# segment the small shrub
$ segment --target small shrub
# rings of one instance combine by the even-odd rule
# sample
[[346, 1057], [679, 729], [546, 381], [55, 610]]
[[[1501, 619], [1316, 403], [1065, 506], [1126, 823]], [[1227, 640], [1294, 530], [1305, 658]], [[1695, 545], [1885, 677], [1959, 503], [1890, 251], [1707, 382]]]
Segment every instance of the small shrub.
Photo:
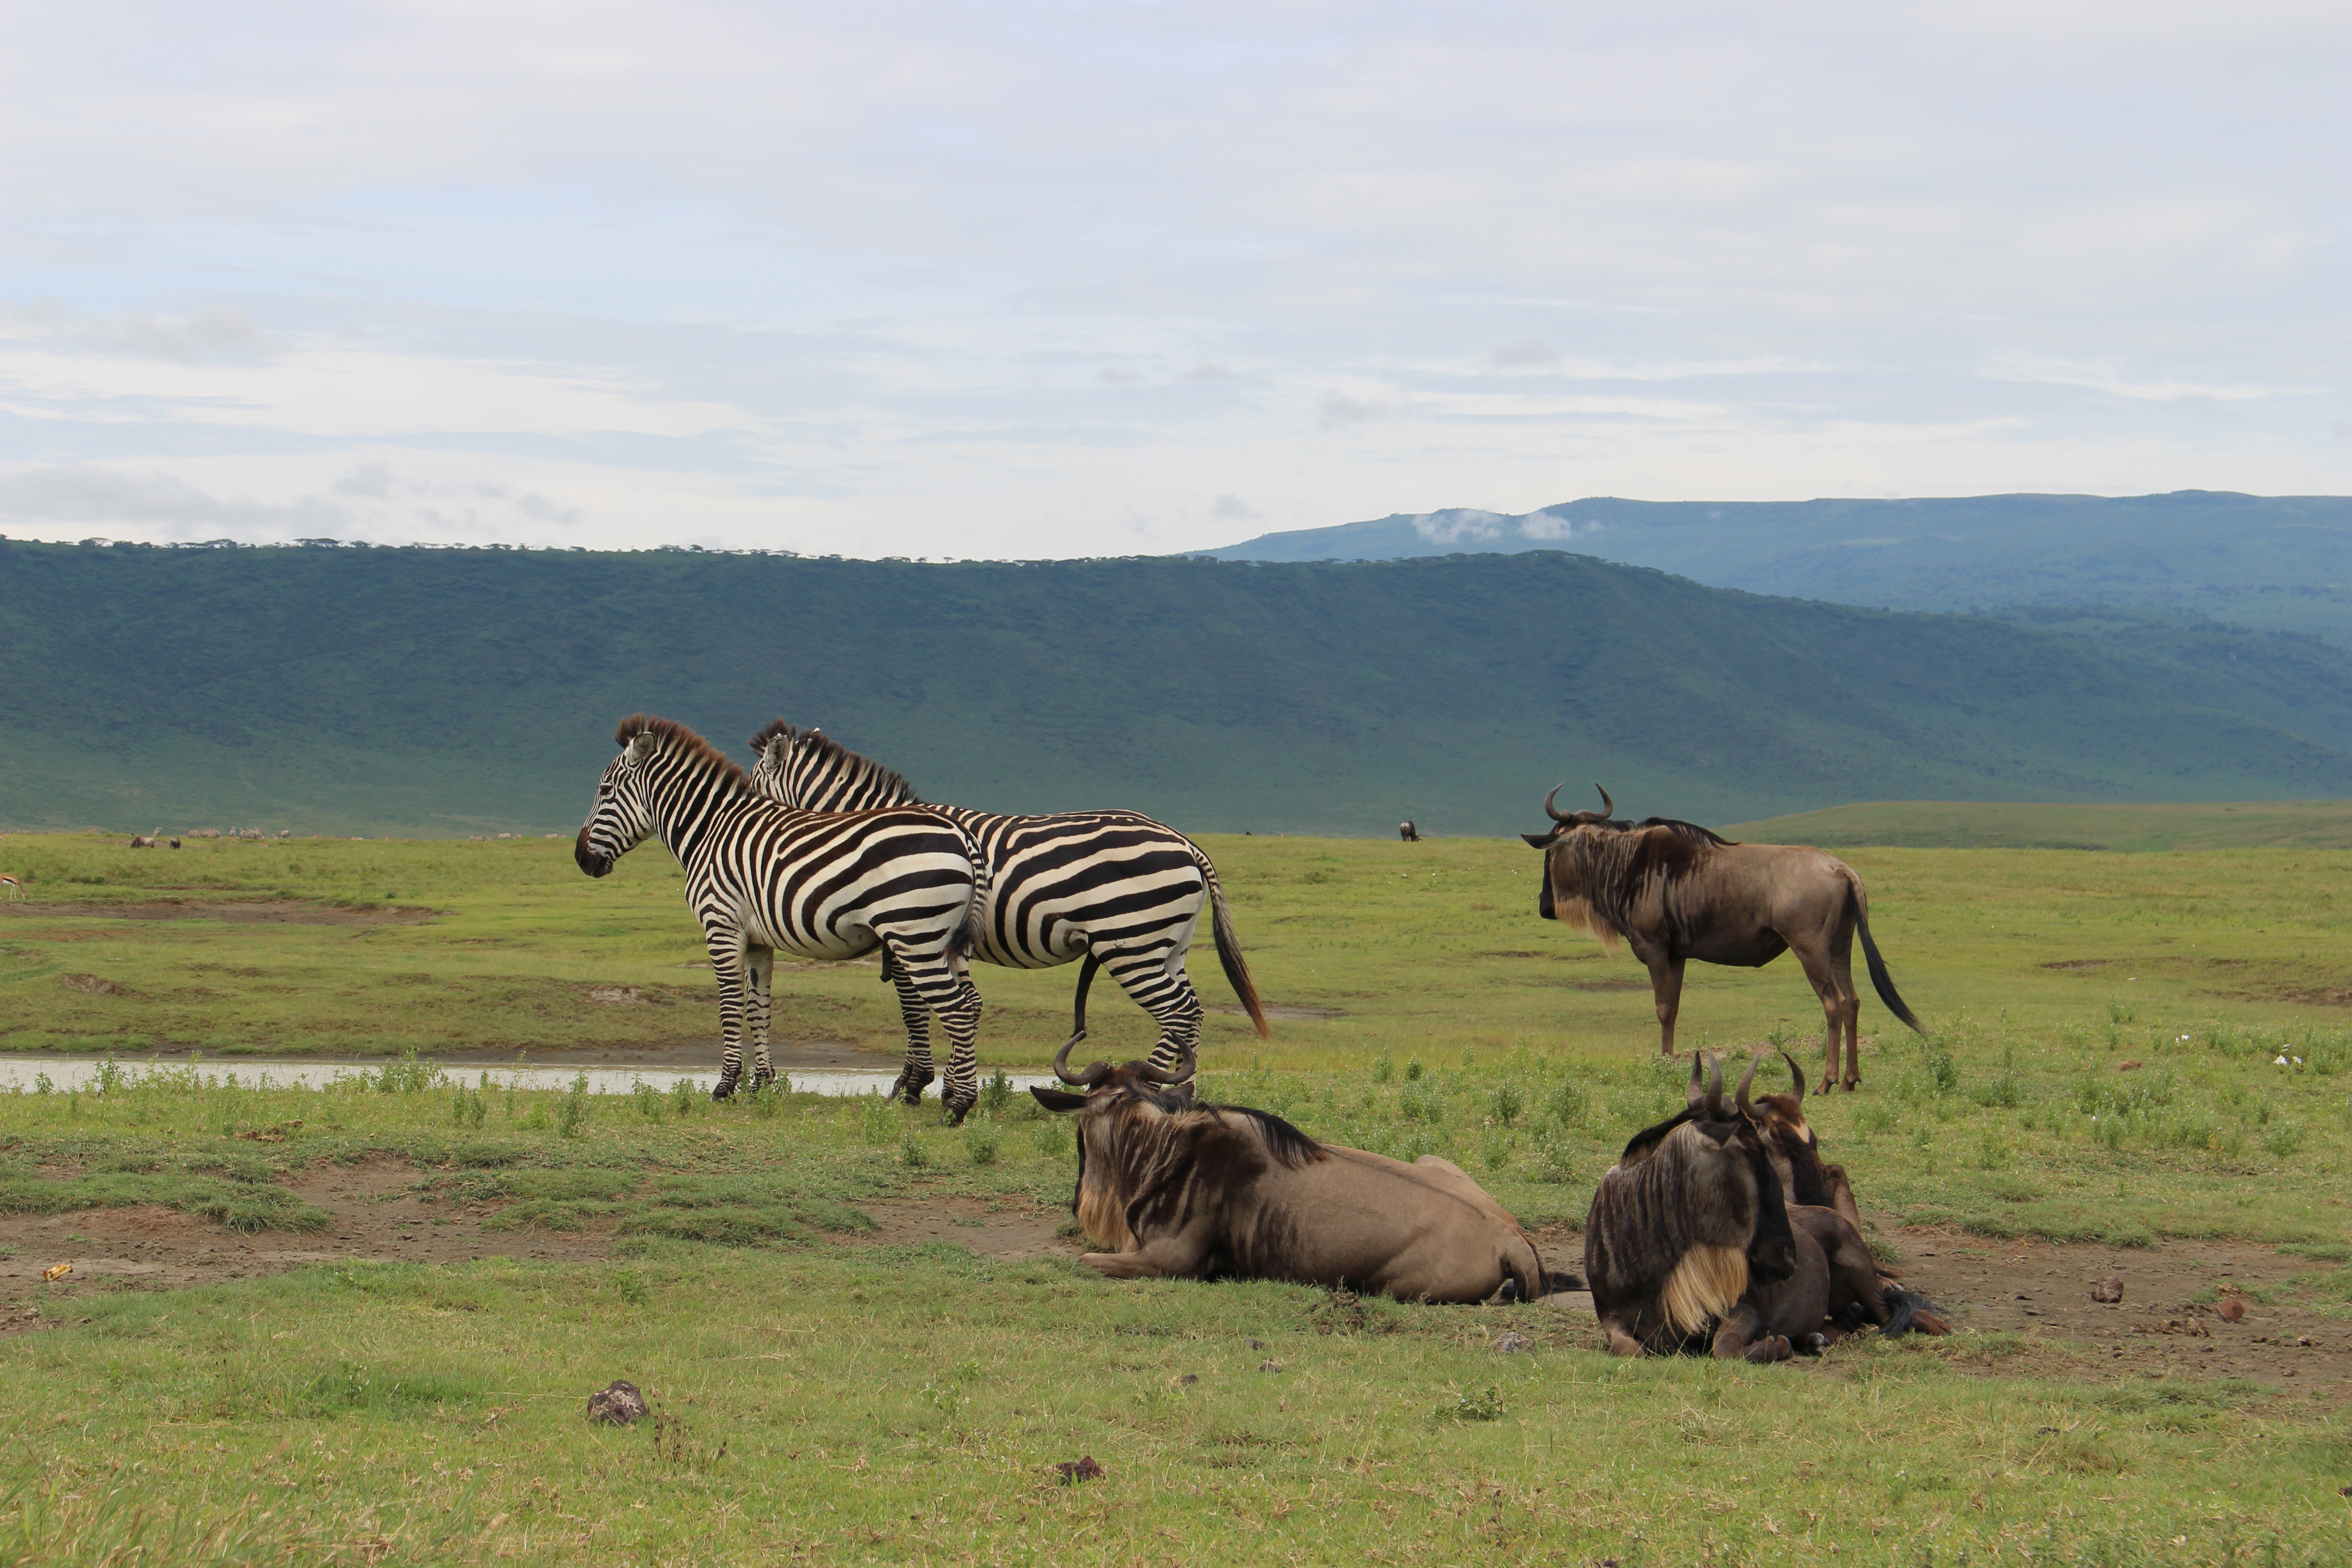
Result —
[[1978, 1142], [1978, 1163], [1980, 1169], [1993, 1171], [2005, 1168], [2011, 1162], [2012, 1151], [2008, 1140], [1995, 1132], [1989, 1131], [1980, 1133]]
[[1490, 1113], [1496, 1122], [1505, 1128], [1515, 1124], [1524, 1109], [1524, 1097], [1516, 1083], [1507, 1081], [1493, 1090], [1489, 1101]]
[[1411, 1058], [1406, 1063], [1403, 1073], [1404, 1079], [1409, 1082], [1417, 1081], [1423, 1076], [1424, 1068], [1423, 1063], [1417, 1058]]
[[588, 1110], [589, 1083], [583, 1071], [577, 1074], [570, 1089], [558, 1103], [555, 1118], [555, 1127], [559, 1135], [568, 1139], [584, 1136]]
[[978, 1166], [992, 1165], [997, 1162], [1001, 1145], [1001, 1135], [992, 1122], [975, 1120], [967, 1123], [964, 1139], [965, 1146], [971, 1164]]
[[700, 1098], [698, 1086], [694, 1080], [682, 1078], [674, 1081], [668, 1096], [672, 1111], [682, 1119], [695, 1109]]
[[2262, 1146], [2264, 1152], [2275, 1157], [2284, 1158], [2293, 1155], [2302, 1147], [2305, 1137], [2305, 1130], [2300, 1125], [2282, 1123], [2266, 1132], [2262, 1141]]
[[1374, 1061], [1371, 1071], [1372, 1081], [1379, 1084], [1384, 1084], [1391, 1080], [1397, 1069], [1392, 1054], [1384, 1047]]
[[980, 1104], [982, 1110], [992, 1116], [1003, 1114], [1011, 1104], [1014, 1090], [1011, 1080], [1003, 1069], [1000, 1068], [992, 1073], [982, 1086]]
[[901, 1130], [890, 1099], [877, 1094], [867, 1098], [860, 1111], [860, 1131], [862, 1141], [870, 1146], [880, 1147], [888, 1143]]
[[1033, 1132], [1033, 1142], [1038, 1152], [1050, 1158], [1068, 1153], [1072, 1145], [1072, 1139], [1066, 1121], [1057, 1117], [1050, 1117], [1035, 1126]]
[[929, 1155], [911, 1129], [904, 1133], [900, 1147], [900, 1159], [902, 1164], [911, 1169], [920, 1169], [930, 1163]]
[[1564, 1128], [1571, 1128], [1583, 1123], [1591, 1113], [1591, 1104], [1589, 1094], [1571, 1079], [1563, 1079], [1548, 1098], [1545, 1109], [1548, 1117]]
[[1452, 1402], [1440, 1405], [1433, 1414], [1434, 1419], [1465, 1422], [1490, 1422], [1501, 1419], [1504, 1414], [1504, 1405], [1497, 1388], [1488, 1387], [1484, 1389], [1459, 1391]]
[[631, 1091], [633, 1108], [646, 1120], [657, 1122], [661, 1118], [665, 1102], [665, 1096], [639, 1078], [633, 1081]]

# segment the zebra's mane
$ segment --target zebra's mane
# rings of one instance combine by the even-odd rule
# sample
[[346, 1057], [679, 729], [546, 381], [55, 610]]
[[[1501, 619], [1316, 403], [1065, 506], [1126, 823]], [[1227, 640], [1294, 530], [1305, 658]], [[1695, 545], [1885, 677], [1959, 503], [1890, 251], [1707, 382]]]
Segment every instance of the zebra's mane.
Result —
[[615, 743], [625, 746], [642, 733], [651, 733], [662, 738], [668, 746], [715, 768], [728, 782], [739, 789], [749, 788], [743, 769], [688, 728], [674, 721], [638, 712], [623, 721], [616, 730]]
[[921, 799], [902, 774], [848, 749], [836, 740], [814, 728], [803, 730], [780, 719], [770, 721], [751, 736], [750, 743], [755, 754], [763, 754], [773, 739], [785, 738], [804, 753], [813, 766], [827, 771], [854, 788], [873, 790], [897, 804], [921, 804]]

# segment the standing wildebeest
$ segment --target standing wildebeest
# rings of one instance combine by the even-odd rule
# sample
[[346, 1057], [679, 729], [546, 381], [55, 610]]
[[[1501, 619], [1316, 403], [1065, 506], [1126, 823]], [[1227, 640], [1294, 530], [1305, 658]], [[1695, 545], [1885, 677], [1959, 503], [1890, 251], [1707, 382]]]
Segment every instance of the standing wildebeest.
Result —
[[1544, 1289], [1538, 1256], [1516, 1222], [1455, 1165], [1432, 1155], [1410, 1164], [1381, 1155], [1316, 1142], [1276, 1115], [1250, 1109], [1199, 1104], [1150, 1062], [1094, 1063], [1075, 1075], [1067, 1066], [1072, 1038], [1055, 1058], [1055, 1074], [1084, 1094], [1038, 1087], [1030, 1091], [1047, 1110], [1078, 1113], [1078, 1184], [1072, 1207], [1089, 1238], [1105, 1249], [1081, 1259], [1109, 1278], [1255, 1278], [1351, 1289], [1433, 1303], [1481, 1301], [1511, 1286], [1520, 1300], [1531, 1300]]
[[1421, 842], [1421, 837], [1413, 821], [1409, 818], [1399, 825], [1401, 840], [1404, 842]]
[[1851, 974], [1851, 942], [1858, 931], [1874, 988], [1895, 1016], [1916, 1031], [1925, 1032], [1897, 993], [1868, 929], [1865, 889], [1852, 868], [1815, 847], [1735, 843], [1694, 824], [1654, 817], [1636, 824], [1609, 818], [1614, 804], [1601, 789], [1602, 811], [1562, 815], [1554, 806], [1559, 785], [1544, 801], [1554, 826], [1547, 834], [1522, 836], [1546, 856], [1538, 913], [1584, 929], [1608, 948], [1622, 937], [1651, 973], [1663, 1055], [1674, 1055], [1674, 1032], [1685, 965], [1690, 960], [1757, 968], [1792, 949], [1821, 1001], [1827, 1023], [1823, 1092], [1837, 1079], [1841, 1036], [1845, 1047], [1843, 1086], [1850, 1091], [1859, 1084], [1858, 994]]
[[1584, 1264], [1597, 1314], [1613, 1352], [1628, 1355], [1708, 1347], [1717, 1359], [1783, 1360], [1798, 1349], [1820, 1349], [1864, 1321], [1893, 1337], [1915, 1327], [1943, 1331], [1923, 1300], [1882, 1279], [1858, 1231], [1831, 1208], [1786, 1204], [1749, 1098], [1755, 1064], [1740, 1083], [1736, 1110], [1723, 1102], [1720, 1062], [1702, 1095], [1694, 1061], [1694, 1089], [1685, 1111], [1635, 1136], [1597, 1188], [1587, 1223]]

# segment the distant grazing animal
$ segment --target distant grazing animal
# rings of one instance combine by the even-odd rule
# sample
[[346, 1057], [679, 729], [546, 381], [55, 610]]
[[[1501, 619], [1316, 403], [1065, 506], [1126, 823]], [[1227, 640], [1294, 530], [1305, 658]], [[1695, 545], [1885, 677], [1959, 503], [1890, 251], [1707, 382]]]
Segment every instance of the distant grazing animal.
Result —
[[11, 900], [20, 900], [24, 897], [20, 879], [13, 875], [0, 875], [0, 891], [5, 891], [5, 897]]
[[1201, 1104], [1174, 1091], [1172, 1077], [1140, 1060], [1116, 1067], [1099, 1060], [1075, 1075], [1067, 1066], [1072, 1038], [1055, 1058], [1055, 1074], [1083, 1094], [1038, 1086], [1030, 1091], [1045, 1110], [1078, 1115], [1078, 1183], [1072, 1208], [1097, 1250], [1081, 1259], [1109, 1278], [1264, 1279], [1349, 1289], [1417, 1301], [1467, 1302], [1508, 1295], [1531, 1300], [1545, 1288], [1538, 1253], [1517, 1224], [1457, 1166], [1432, 1155], [1412, 1163], [1315, 1141], [1279, 1117], [1257, 1110]]
[[173, 836], [168, 842], [168, 847], [172, 849], [176, 850], [182, 848], [182, 839]]
[[129, 843], [128, 847], [134, 848], [152, 848], [156, 847], [155, 839], [148, 837], [134, 835]]
[[[650, 837], [658, 835], [684, 868], [686, 899], [701, 921], [719, 990], [724, 1058], [713, 1099], [730, 1097], [741, 1076], [743, 1036], [752, 1038], [755, 1089], [774, 1077], [767, 1046], [772, 974], [777, 951], [809, 959], [848, 960], [882, 949], [945, 1026], [951, 1046], [944, 1101], [957, 1122], [979, 1098], [974, 1056], [981, 997], [960, 970], [973, 939], [985, 866], [977, 845], [961, 830], [930, 812], [903, 809], [824, 814], [791, 810], [750, 791], [740, 769], [681, 724], [641, 714], [623, 721], [615, 735], [622, 750], [599, 780], [594, 808], [575, 840], [575, 861], [592, 878], [607, 875], [619, 857]], [[931, 1077], [928, 1050], [919, 1063], [911, 1052], [903, 1077]]]
[[1400, 824], [1399, 829], [1401, 839], [1405, 842], [1416, 843], [1421, 841], [1421, 837], [1413, 821], [1409, 819]]
[[1554, 826], [1545, 834], [1522, 836], [1546, 857], [1538, 913], [1582, 928], [1609, 948], [1621, 937], [1650, 971], [1664, 1055], [1674, 1055], [1674, 1032], [1685, 965], [1688, 960], [1756, 968], [1793, 949], [1825, 1012], [1827, 1060], [1820, 1089], [1828, 1091], [1837, 1078], [1841, 1037], [1845, 1047], [1843, 1087], [1851, 1091], [1860, 1081], [1858, 1034], [1859, 995], [1851, 976], [1851, 948], [1858, 931], [1874, 989], [1894, 1016], [1915, 1031], [1925, 1032], [1897, 993], [1867, 927], [1866, 896], [1860, 879], [1843, 863], [1814, 847], [1734, 843], [1694, 824], [1654, 817], [1638, 824], [1609, 819], [1613, 804], [1602, 789], [1603, 810], [1562, 815], [1554, 808], [1559, 785], [1544, 801]]
[[1786, 1204], [1748, 1099], [1756, 1064], [1740, 1083], [1736, 1110], [1724, 1104], [1719, 1060], [1702, 1095], [1695, 1059], [1693, 1093], [1685, 1111], [1635, 1136], [1597, 1188], [1586, 1226], [1585, 1272], [1610, 1348], [1622, 1355], [1707, 1348], [1717, 1359], [1783, 1360], [1798, 1350], [1819, 1350], [1866, 1321], [1892, 1336], [1917, 1328], [1944, 1331], [1923, 1300], [1883, 1279], [1857, 1230], [1830, 1208]]
[[[998, 965], [1038, 970], [1085, 959], [1077, 993], [1078, 1032], [1084, 1035], [1084, 999], [1096, 967], [1103, 967], [1160, 1026], [1150, 1060], [1159, 1071], [1190, 1079], [1204, 1010], [1189, 980], [1185, 963], [1205, 900], [1211, 912], [1213, 942], [1225, 975], [1262, 1037], [1270, 1034], [1214, 868], [1205, 854], [1177, 831], [1138, 813], [1116, 809], [1014, 816], [921, 803], [904, 777], [816, 731], [775, 721], [751, 738], [758, 757], [751, 774], [751, 789], [784, 805], [812, 811], [852, 811], [886, 806], [919, 807], [952, 822], [982, 846], [989, 879], [973, 959]], [[896, 983], [911, 1049], [927, 1051], [928, 1022], [921, 998], [887, 962], [885, 978]], [[900, 1086], [910, 1103], [920, 1097], [922, 1081]]]

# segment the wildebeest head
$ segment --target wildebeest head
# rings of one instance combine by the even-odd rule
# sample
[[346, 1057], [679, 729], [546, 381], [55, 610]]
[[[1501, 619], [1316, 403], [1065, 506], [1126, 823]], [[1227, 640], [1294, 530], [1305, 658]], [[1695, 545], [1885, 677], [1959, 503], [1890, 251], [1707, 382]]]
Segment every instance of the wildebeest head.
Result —
[[1858, 1211], [1843, 1167], [1825, 1162], [1821, 1156], [1819, 1140], [1803, 1113], [1806, 1077], [1786, 1050], [1779, 1052], [1792, 1075], [1790, 1093], [1763, 1095], [1743, 1103], [1743, 1110], [1758, 1130], [1790, 1203], [1832, 1208], [1859, 1226]]
[[1606, 789], [1595, 784], [1602, 802], [1602, 810], [1560, 814], [1553, 804], [1563, 784], [1555, 786], [1546, 798], [1543, 807], [1554, 825], [1544, 834], [1521, 836], [1530, 847], [1544, 852], [1544, 867], [1538, 892], [1538, 917], [1548, 920], [1560, 920], [1587, 931], [1612, 949], [1617, 932], [1605, 921], [1595, 917], [1590, 889], [1585, 886], [1575, 857], [1557, 851], [1556, 847], [1565, 847], [1579, 831], [1624, 826], [1612, 820], [1614, 805]]
[[1073, 1072], [1067, 1059], [1079, 1037], [1074, 1036], [1055, 1056], [1055, 1076], [1083, 1093], [1036, 1085], [1030, 1091], [1043, 1109], [1077, 1116], [1078, 1173], [1073, 1208], [1085, 1232], [1100, 1246], [1121, 1251], [1136, 1245], [1129, 1222], [1129, 1205], [1169, 1186], [1168, 1178], [1190, 1159], [1202, 1134], [1234, 1135], [1218, 1157], [1226, 1178], [1244, 1179], [1257, 1166], [1297, 1167], [1327, 1157], [1319, 1144], [1277, 1116], [1242, 1108], [1202, 1104], [1192, 1095], [1192, 1073], [1164, 1071], [1141, 1059], [1116, 1066], [1100, 1060]]
[[1691, 1248], [1730, 1249], [1744, 1254], [1748, 1278], [1767, 1284], [1784, 1279], [1794, 1270], [1795, 1247], [1780, 1181], [1773, 1168], [1749, 1096], [1757, 1066], [1752, 1062], [1731, 1104], [1725, 1103], [1720, 1059], [1713, 1060], [1706, 1087], [1701, 1089], [1702, 1057], [1696, 1054], [1685, 1110], [1633, 1136], [1620, 1157], [1619, 1170], [1656, 1163], [1672, 1168], [1654, 1178], [1672, 1190], [1654, 1227], [1677, 1254]]

